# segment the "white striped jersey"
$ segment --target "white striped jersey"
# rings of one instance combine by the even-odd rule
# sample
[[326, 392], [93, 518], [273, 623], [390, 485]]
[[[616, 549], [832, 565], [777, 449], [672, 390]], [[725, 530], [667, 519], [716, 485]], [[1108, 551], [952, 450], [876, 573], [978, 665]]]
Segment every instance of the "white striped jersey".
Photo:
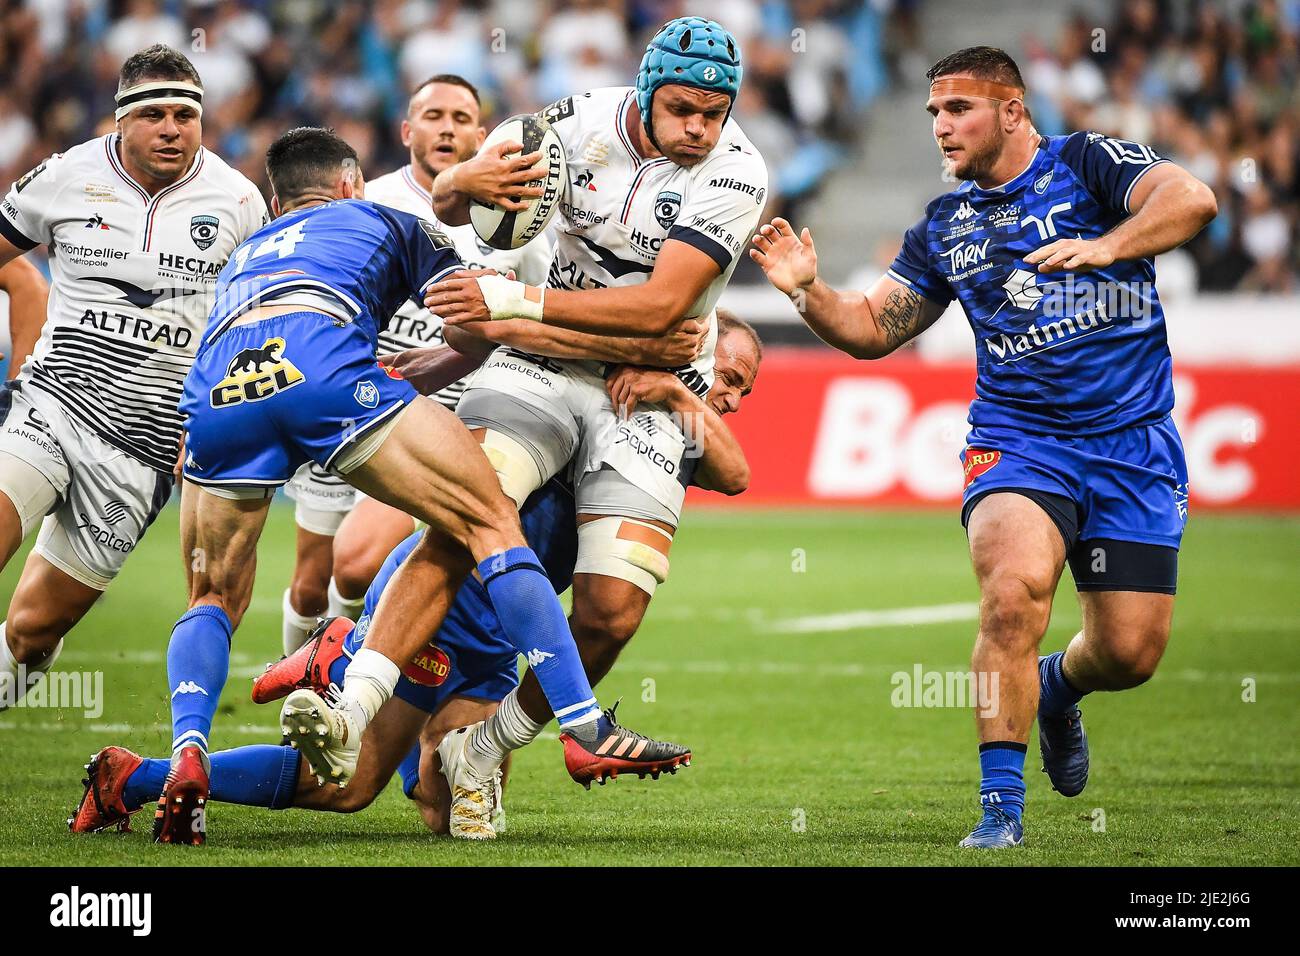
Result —
[[[535, 285], [544, 285], [551, 254], [549, 240], [543, 235], [518, 250], [497, 250], [483, 243], [470, 225], [448, 226], [440, 222], [433, 212], [431, 195], [415, 179], [412, 168], [408, 165], [365, 184], [365, 199], [421, 217], [432, 223], [450, 239], [468, 269], [491, 268], [503, 273], [514, 269], [518, 280]], [[443, 343], [443, 321], [421, 305], [409, 300], [391, 319], [386, 330], [380, 333], [378, 351], [382, 355], [417, 348], [433, 347]], [[432, 397], [454, 410], [464, 388], [464, 379], [450, 385]]]
[[[540, 113], [550, 122], [565, 146], [569, 177], [561, 201], [555, 253], [548, 280], [550, 287], [577, 290], [641, 284], [650, 276], [665, 238], [686, 242], [712, 257], [722, 271], [687, 313], [691, 316], [710, 316], [761, 216], [768, 188], [766, 163], [732, 118], [727, 119], [716, 147], [695, 167], [680, 167], [664, 157], [644, 159], [637, 151], [627, 129], [629, 109], [635, 99], [632, 87], [603, 88], [561, 100]], [[704, 353], [695, 363], [673, 370], [698, 394], [705, 395], [711, 385], [717, 322], [712, 322]]]
[[22, 368], [21, 387], [41, 390], [55, 397], [70, 416], [142, 463], [170, 473], [177, 457], [182, 421], [177, 406], [210, 310], [217, 275], [234, 249], [267, 221], [265, 202], [256, 186], [210, 151], [200, 148], [189, 170], [174, 183], [151, 196], [126, 173], [117, 151], [116, 132], [52, 156], [13, 184], [0, 207], [0, 234], [22, 249], [48, 244], [52, 277], [47, 320], [33, 356]]

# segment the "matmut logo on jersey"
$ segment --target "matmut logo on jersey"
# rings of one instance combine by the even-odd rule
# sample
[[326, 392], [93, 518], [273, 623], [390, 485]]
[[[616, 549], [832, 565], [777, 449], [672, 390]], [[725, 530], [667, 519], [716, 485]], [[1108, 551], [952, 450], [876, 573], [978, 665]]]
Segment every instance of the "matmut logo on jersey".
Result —
[[306, 377], [284, 355], [286, 344], [283, 338], [271, 337], [259, 348], [244, 349], [235, 355], [228, 367], [226, 375], [211, 391], [210, 402], [213, 408], [231, 407], [246, 402], [261, 401], [304, 382]]
[[[1090, 308], [1083, 309], [1074, 315], [1043, 316], [1030, 324], [1022, 333], [1014, 334], [1000, 333], [985, 339], [984, 344], [989, 353], [1001, 363], [1017, 361], [1027, 355], [1044, 351], [1112, 327], [1114, 320], [1105, 300], [1094, 298]], [[1010, 303], [1020, 309], [1032, 312], [1040, 306], [1045, 294], [1057, 295], [1060, 283], [1039, 283], [1037, 274], [1016, 267], [1003, 286]]]

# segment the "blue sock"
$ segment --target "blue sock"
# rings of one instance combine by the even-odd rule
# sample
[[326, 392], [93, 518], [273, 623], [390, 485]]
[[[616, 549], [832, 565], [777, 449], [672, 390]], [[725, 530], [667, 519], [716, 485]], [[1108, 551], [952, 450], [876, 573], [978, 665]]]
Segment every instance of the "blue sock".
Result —
[[982, 805], [994, 804], [1019, 819], [1023, 813], [1025, 798], [1024, 765], [1027, 747], [1023, 744], [1006, 741], [983, 743], [979, 748], [981, 771], [980, 800]]
[[1072, 711], [1085, 694], [1070, 685], [1063, 672], [1064, 652], [1058, 652], [1039, 658], [1040, 677], [1040, 700], [1038, 710], [1040, 714], [1051, 716], [1059, 716]]
[[173, 724], [173, 752], [182, 744], [198, 743], [205, 752], [208, 748], [208, 738], [220, 695], [228, 674], [232, 628], [230, 620], [221, 608], [211, 605], [198, 605], [184, 614], [173, 628], [167, 651], [167, 665]]
[[347, 667], [351, 664], [352, 656], [345, 647], [343, 653], [333, 661], [329, 668], [328, 677], [329, 681], [339, 687], [343, 686]]
[[[268, 745], [254, 745], [211, 754], [210, 798], [223, 802], [280, 809], [289, 807], [296, 791], [300, 754], [291, 747]], [[147, 759], [128, 777], [122, 799], [129, 810], [158, 800], [171, 764], [169, 758]]]
[[477, 568], [491, 599], [506, 636], [536, 674], [553, 712], [563, 727], [579, 723], [599, 715], [599, 709], [558, 598], [537, 557], [529, 547], [516, 547], [483, 561]]
[[123, 802], [128, 810], [133, 810], [158, 800], [163, 788], [167, 774], [170, 768], [170, 758], [157, 759], [145, 758], [141, 764], [128, 778], [123, 791]]
[[399, 765], [398, 772], [402, 781], [402, 789], [405, 796], [410, 800], [419, 780], [419, 766], [421, 749], [418, 741]]
[[297, 787], [300, 753], [290, 746], [266, 745], [251, 745], [211, 754], [210, 798], [222, 802], [279, 809], [285, 809], [291, 805]]

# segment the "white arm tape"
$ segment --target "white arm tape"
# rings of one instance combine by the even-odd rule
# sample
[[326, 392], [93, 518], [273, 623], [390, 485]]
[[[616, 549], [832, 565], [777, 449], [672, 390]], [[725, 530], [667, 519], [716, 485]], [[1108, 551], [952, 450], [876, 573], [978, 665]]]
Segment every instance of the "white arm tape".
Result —
[[[520, 281], [508, 279], [500, 275], [484, 275], [476, 277], [485, 302], [493, 320], [510, 319], [526, 319], [540, 322], [543, 318], [544, 294], [545, 288], [536, 286], [529, 286]], [[528, 297], [529, 291], [535, 296], [535, 300]]]

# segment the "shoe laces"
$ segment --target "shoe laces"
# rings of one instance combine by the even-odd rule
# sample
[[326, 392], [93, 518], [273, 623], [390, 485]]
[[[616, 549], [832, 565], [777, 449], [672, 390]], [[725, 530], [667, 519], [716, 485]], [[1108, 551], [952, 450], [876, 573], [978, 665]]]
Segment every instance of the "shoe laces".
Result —
[[984, 817], [976, 828], [976, 832], [994, 830], [1013, 824], [1015, 820], [1013, 815], [998, 805], [989, 803], [984, 806]]
[[617, 722], [615, 714], [617, 708], [621, 702], [620, 696], [611, 707], [603, 711], [602, 715], [609, 725], [609, 731], [624, 737], [628, 737], [639, 740], [642, 739], [650, 739], [644, 735], [621, 725]]
[[324, 691], [323, 698], [332, 709], [337, 709], [340, 705], [342, 697], [342, 687], [332, 680]]

